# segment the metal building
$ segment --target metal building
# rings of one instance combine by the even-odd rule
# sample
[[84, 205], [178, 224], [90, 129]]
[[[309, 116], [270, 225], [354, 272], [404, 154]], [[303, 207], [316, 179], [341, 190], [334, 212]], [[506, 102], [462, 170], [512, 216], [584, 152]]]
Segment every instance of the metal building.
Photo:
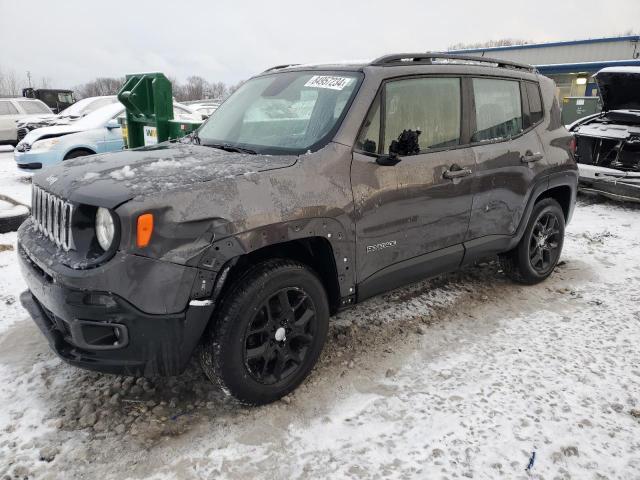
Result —
[[452, 50], [451, 53], [464, 53], [520, 62], [535, 65], [541, 73], [554, 79], [557, 86], [557, 96], [561, 101], [566, 97], [597, 96], [597, 88], [591, 76], [602, 68], [610, 66], [626, 66], [631, 65], [640, 66], [640, 35], [610, 37], [581, 40], [485, 48], [479, 48]]

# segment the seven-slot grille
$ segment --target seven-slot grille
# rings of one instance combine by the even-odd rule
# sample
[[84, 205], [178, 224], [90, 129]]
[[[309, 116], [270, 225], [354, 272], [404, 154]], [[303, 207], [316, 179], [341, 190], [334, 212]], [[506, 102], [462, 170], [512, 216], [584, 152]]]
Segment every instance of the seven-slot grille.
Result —
[[38, 230], [60, 247], [67, 251], [73, 248], [73, 244], [71, 232], [71, 219], [73, 211], [73, 206], [69, 203], [53, 195], [34, 185], [32, 188], [32, 216], [37, 226]]

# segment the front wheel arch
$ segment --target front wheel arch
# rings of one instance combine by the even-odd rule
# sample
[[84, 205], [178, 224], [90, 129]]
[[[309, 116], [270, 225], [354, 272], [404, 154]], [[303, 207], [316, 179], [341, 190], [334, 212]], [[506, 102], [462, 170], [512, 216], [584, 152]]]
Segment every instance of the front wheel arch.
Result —
[[93, 155], [97, 153], [96, 152], [88, 148], [75, 148], [67, 152], [63, 158], [63, 161], [66, 160], [75, 158], [83, 156]]

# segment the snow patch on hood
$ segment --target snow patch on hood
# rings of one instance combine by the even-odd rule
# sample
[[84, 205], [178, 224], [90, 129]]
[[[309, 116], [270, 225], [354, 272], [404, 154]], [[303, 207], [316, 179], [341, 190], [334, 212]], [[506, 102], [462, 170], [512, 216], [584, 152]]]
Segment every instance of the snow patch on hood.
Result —
[[38, 128], [28, 133], [24, 138], [21, 143], [26, 143], [32, 145], [36, 141], [44, 137], [52, 137], [65, 135], [73, 133], [76, 133], [80, 130], [70, 125], [60, 125], [58, 126], [53, 126]]

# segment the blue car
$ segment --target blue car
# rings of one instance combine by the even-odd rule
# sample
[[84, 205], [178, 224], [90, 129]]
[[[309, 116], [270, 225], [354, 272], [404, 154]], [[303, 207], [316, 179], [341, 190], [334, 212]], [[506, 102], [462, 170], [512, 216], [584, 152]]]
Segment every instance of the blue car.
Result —
[[[14, 157], [18, 167], [22, 169], [37, 170], [53, 165], [68, 159], [95, 154], [120, 150], [124, 147], [122, 132], [117, 118], [124, 114], [124, 106], [118, 102], [100, 108], [71, 124], [39, 128], [31, 131], [19, 142], [14, 151]], [[192, 112], [182, 105], [174, 102], [174, 118], [182, 120], [201, 121], [202, 116]]]

